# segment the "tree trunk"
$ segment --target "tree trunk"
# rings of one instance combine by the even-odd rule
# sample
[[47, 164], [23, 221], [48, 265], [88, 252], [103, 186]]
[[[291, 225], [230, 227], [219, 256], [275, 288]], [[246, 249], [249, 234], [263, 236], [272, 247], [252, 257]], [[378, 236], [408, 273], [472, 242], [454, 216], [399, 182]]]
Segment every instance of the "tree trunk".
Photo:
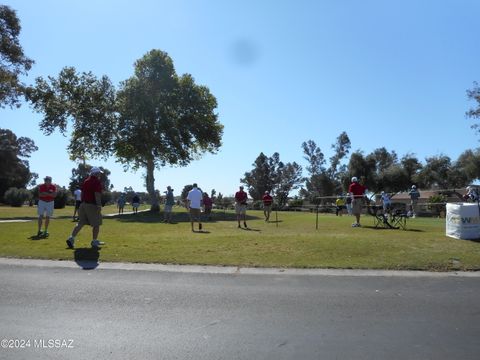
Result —
[[150, 211], [153, 212], [159, 212], [160, 209], [157, 197], [156, 195], [154, 181], [155, 181], [154, 176], [155, 165], [153, 160], [148, 160], [146, 168], [146, 188], [151, 200], [151, 207]]

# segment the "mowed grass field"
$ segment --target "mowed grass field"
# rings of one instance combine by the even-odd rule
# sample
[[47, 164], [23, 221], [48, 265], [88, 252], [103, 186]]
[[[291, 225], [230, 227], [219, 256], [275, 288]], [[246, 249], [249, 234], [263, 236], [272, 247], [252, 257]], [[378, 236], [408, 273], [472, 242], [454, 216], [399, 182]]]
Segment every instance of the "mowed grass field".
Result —
[[[273, 222], [265, 223], [262, 211], [248, 211], [248, 229], [238, 229], [233, 212], [215, 211], [212, 222], [204, 222], [203, 232], [192, 232], [186, 211], [181, 208], [174, 208], [174, 224], [163, 224], [163, 214], [154, 214], [147, 212], [117, 217], [105, 217], [99, 239], [107, 243], [98, 252], [90, 249], [91, 227], [84, 227], [76, 240], [75, 250], [68, 249], [65, 242], [75, 224], [71, 218], [73, 207], [56, 210], [49, 229], [50, 235], [48, 239], [35, 240], [33, 236], [37, 233], [36, 208], [25, 207], [21, 208], [0, 207], [0, 220], [15, 219], [34, 219], [23, 223], [0, 223], [0, 257], [9, 257], [72, 260], [86, 260], [180, 264], [221, 265], [259, 267], [332, 268], [367, 269], [400, 269], [442, 271], [463, 270], [480, 270], [480, 242], [453, 239], [445, 236], [445, 219], [423, 218], [408, 219], [407, 230], [375, 229], [371, 215], [362, 215], [362, 228], [351, 228], [353, 217], [347, 216], [338, 217], [328, 214], [319, 214], [319, 229], [315, 229], [316, 217], [314, 213], [278, 212], [278, 223], [272, 213]], [[117, 212], [114, 207], [103, 208], [104, 214]]]

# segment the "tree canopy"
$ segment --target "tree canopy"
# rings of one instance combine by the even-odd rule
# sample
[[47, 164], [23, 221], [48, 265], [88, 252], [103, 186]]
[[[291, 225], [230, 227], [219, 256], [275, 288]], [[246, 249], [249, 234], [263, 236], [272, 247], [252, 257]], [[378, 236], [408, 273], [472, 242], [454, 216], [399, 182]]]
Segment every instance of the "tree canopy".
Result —
[[287, 203], [289, 193], [293, 190], [297, 189], [303, 181], [301, 166], [294, 162], [285, 164], [280, 161], [280, 155], [276, 153], [269, 157], [262, 153], [260, 154], [252, 165], [254, 167], [250, 172], [246, 172], [240, 181], [247, 186], [250, 196], [256, 200], [261, 200], [266, 190], [271, 192], [280, 208]]
[[215, 112], [217, 101], [206, 86], [197, 85], [190, 73], [178, 76], [175, 71], [172, 59], [164, 51], [152, 50], [135, 62], [134, 75], [121, 83], [117, 92], [107, 76], [97, 78], [90, 72], [79, 73], [72, 67], [63, 68], [58, 77], [37, 78], [35, 86], [29, 88], [28, 97], [36, 111], [44, 115], [39, 127], [48, 135], [57, 130], [64, 134], [72, 128], [68, 150], [72, 159], [85, 161], [89, 156], [93, 158], [115, 156], [126, 168], [145, 169], [146, 188], [152, 200], [152, 210], [159, 209], [154, 182], [154, 170], [166, 165], [185, 166], [206, 152], [215, 153], [221, 145], [223, 126], [218, 120], [218, 116]]
[[31, 153], [38, 150], [38, 149], [34, 142], [30, 138], [24, 137], [17, 137], [11, 130], [5, 129], [0, 129], [0, 200], [2, 199], [4, 194], [10, 187], [23, 188], [33, 179], [38, 178], [37, 174], [30, 172], [28, 161], [25, 159], [30, 157]]
[[[217, 106], [216, 100], [207, 87], [195, 84], [193, 77], [189, 74], [178, 76], [175, 71], [172, 59], [164, 51], [152, 50], [136, 62], [134, 75], [122, 83], [117, 98], [119, 116], [118, 129], [118, 137], [115, 144], [115, 153], [120, 162], [135, 169], [144, 168], [146, 172], [146, 187], [149, 194], [154, 194], [154, 171], [167, 164], [185, 166], [205, 152], [215, 153], [221, 145], [223, 125], [219, 123], [215, 110]], [[159, 205], [154, 203], [151, 208], [156, 210]]]
[[[467, 116], [468, 117], [476, 119], [480, 119], [480, 87], [478, 83], [479, 82], [474, 82], [472, 89], [467, 90], [467, 96], [469, 100], [472, 100], [476, 102], [476, 103], [473, 108], [469, 109], [466, 114]], [[480, 123], [472, 124], [472, 128], [479, 134], [480, 134]]]
[[26, 85], [20, 79], [21, 75], [26, 75], [33, 65], [34, 61], [26, 57], [20, 44], [19, 39], [21, 28], [20, 22], [15, 11], [9, 7], [4, 5], [0, 5], [0, 108], [11, 107], [20, 107], [20, 102], [19, 98], [25, 94]]

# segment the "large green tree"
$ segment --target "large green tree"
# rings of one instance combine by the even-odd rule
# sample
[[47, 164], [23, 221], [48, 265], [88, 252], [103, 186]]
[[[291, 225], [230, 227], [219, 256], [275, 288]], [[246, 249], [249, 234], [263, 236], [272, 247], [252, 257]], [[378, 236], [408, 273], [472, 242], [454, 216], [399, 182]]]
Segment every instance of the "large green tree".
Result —
[[20, 107], [20, 102], [19, 98], [25, 94], [26, 85], [21, 81], [20, 77], [27, 74], [34, 62], [25, 55], [19, 41], [19, 37], [21, 29], [20, 22], [14, 10], [9, 7], [4, 5], [0, 5], [0, 108], [8, 107]]
[[330, 146], [335, 152], [330, 158], [330, 166], [326, 168], [326, 161], [323, 153], [312, 139], [302, 144], [304, 159], [308, 162], [307, 171], [309, 175], [305, 180], [305, 188], [301, 190], [300, 195], [317, 204], [320, 197], [332, 196], [337, 193], [342, 193], [344, 186], [341, 184], [348, 175], [347, 166], [341, 162], [349, 153], [351, 145], [350, 140], [346, 132], [342, 132], [337, 138], [335, 143]]
[[215, 153], [221, 145], [223, 127], [219, 122], [215, 110], [218, 103], [207, 87], [195, 84], [193, 77], [187, 73], [179, 77], [175, 71], [172, 60], [166, 53], [159, 50], [152, 50], [136, 62], [133, 76], [120, 84], [119, 92], [115, 90], [108, 77], [97, 78], [90, 72], [78, 73], [74, 68], [68, 67], [64, 68], [57, 77], [37, 78], [35, 86], [31, 87], [28, 93], [28, 97], [36, 111], [44, 115], [40, 125], [46, 136], [57, 130], [64, 134], [72, 129], [68, 150], [72, 159], [84, 161], [89, 158], [104, 158], [113, 155], [128, 169], [144, 169], [146, 187], [152, 201], [152, 210], [157, 211], [159, 207], [155, 189], [154, 170], [166, 165], [185, 166], [206, 152]]
[[30, 157], [30, 154], [38, 149], [30, 138], [24, 137], [17, 137], [11, 130], [5, 129], [0, 129], [0, 200], [2, 199], [4, 194], [10, 187], [23, 188], [33, 179], [37, 178], [36, 174], [30, 172], [28, 161], [26, 159]]
[[[154, 180], [154, 170], [167, 165], [185, 166], [206, 152], [215, 153], [221, 145], [223, 126], [219, 122], [216, 112], [217, 102], [206, 86], [197, 85], [190, 74], [178, 76], [175, 71], [172, 59], [165, 52], [153, 49], [136, 62], [134, 75], [121, 84], [117, 100], [119, 116], [118, 135], [115, 145], [116, 156], [126, 166], [135, 169], [144, 168], [147, 192], [151, 195], [155, 194]], [[154, 200], [152, 204], [152, 210], [158, 210], [158, 202]]]
[[98, 78], [90, 72], [77, 73], [76, 69], [72, 67], [64, 67], [56, 78], [51, 76], [46, 79], [38, 77], [35, 85], [29, 88], [28, 97], [35, 111], [44, 114], [39, 126], [46, 136], [58, 130], [61, 134], [66, 135], [71, 129], [70, 142], [67, 149], [72, 160], [85, 160], [89, 158], [106, 158], [112, 154], [114, 141], [116, 141], [117, 133], [116, 90], [107, 76]]
[[240, 181], [247, 186], [249, 194], [254, 200], [261, 200], [266, 190], [271, 192], [275, 198], [277, 204], [281, 207], [287, 203], [288, 197], [291, 191], [297, 189], [303, 181], [301, 166], [295, 162], [286, 164], [280, 161], [280, 155], [276, 152], [271, 157], [267, 157], [262, 151], [253, 164], [253, 168], [250, 172], [246, 172]]

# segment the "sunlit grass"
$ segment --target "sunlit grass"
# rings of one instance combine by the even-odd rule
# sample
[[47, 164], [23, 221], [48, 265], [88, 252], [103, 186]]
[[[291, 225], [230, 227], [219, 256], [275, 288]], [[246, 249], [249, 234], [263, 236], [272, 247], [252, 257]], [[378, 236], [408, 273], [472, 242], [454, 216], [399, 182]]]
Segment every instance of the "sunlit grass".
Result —
[[[480, 270], [480, 243], [469, 241], [452, 239], [445, 236], [445, 219], [421, 218], [409, 219], [406, 230], [373, 229], [373, 217], [366, 215], [362, 217], [363, 228], [351, 228], [353, 218], [348, 216], [319, 215], [319, 230], [315, 229], [315, 213], [278, 212], [279, 222], [264, 223], [262, 211], [249, 211], [248, 230], [238, 229], [234, 214], [230, 212], [215, 212], [213, 221], [204, 223], [204, 233], [192, 232], [185, 209], [175, 208], [174, 224], [164, 224], [162, 215], [148, 212], [105, 219], [99, 238], [107, 243], [99, 252], [100, 261], [144, 262], [151, 263], [219, 265], [267, 267], [391, 269], [446, 270]], [[0, 256], [11, 257], [73, 260], [75, 252], [66, 248], [65, 241], [75, 224], [71, 221], [72, 207], [56, 211], [49, 229], [50, 237], [45, 240], [30, 240], [36, 232], [36, 222], [16, 223], [0, 223]], [[14, 208], [0, 207], [0, 218], [36, 218], [34, 208]], [[85, 227], [77, 238], [76, 248], [90, 248], [91, 232], [90, 227]], [[104, 208], [103, 213], [115, 213], [116, 208]]]

